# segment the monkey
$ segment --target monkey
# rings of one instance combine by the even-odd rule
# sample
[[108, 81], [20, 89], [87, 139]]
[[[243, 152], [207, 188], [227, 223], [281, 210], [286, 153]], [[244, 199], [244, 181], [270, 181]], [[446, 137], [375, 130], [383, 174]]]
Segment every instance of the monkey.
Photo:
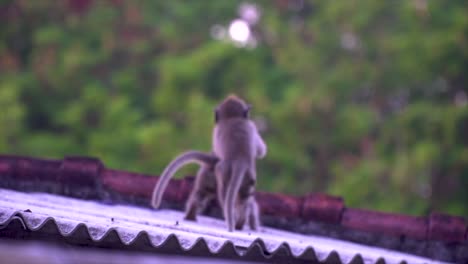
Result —
[[267, 152], [267, 148], [256, 127], [252, 120], [249, 119], [250, 106], [237, 96], [231, 95], [226, 98], [215, 110], [215, 125], [212, 137], [213, 153], [220, 159], [215, 166], [215, 173], [217, 186], [218, 198], [223, 204], [222, 208], [224, 217], [228, 227], [228, 231], [232, 232], [235, 227], [237, 230], [242, 223], [242, 226], [248, 216], [249, 226], [254, 230], [258, 229], [259, 220], [258, 205], [254, 200], [253, 193], [255, 189], [256, 179], [256, 159], [264, 157]]
[[266, 154], [267, 148], [254, 124], [248, 117], [250, 108], [243, 100], [231, 94], [215, 109], [215, 127], [213, 131], [213, 153], [209, 154], [197, 151], [188, 151], [176, 157], [164, 170], [154, 189], [151, 202], [152, 208], [158, 208], [164, 191], [167, 186], [169, 180], [178, 169], [186, 164], [193, 162], [197, 163], [201, 166], [196, 175], [194, 187], [186, 204], [185, 220], [196, 220], [196, 214], [207, 205], [210, 200], [217, 199], [222, 211], [229, 231], [241, 230], [247, 220], [252, 230], [258, 230], [260, 225], [258, 205], [254, 197], [256, 178], [255, 158], [263, 158]]
[[[255, 187], [255, 181], [249, 178], [245, 180], [239, 189], [239, 192], [234, 206], [235, 230], [241, 230], [247, 220], [250, 229], [255, 231], [259, 229], [260, 224], [260, 220], [259, 211], [258, 205], [254, 197]], [[221, 201], [220, 204], [222, 204], [222, 200], [224, 199], [224, 195], [223, 191], [218, 192], [218, 197], [221, 197]], [[221, 180], [216, 181], [218, 182], [224, 183], [229, 182], [230, 178], [224, 178]], [[219, 177], [231, 177], [225, 174]], [[217, 173], [223, 173], [222, 169], [221, 171]], [[221, 206], [222, 209], [225, 206]], [[219, 170], [220, 167], [216, 168]]]
[[[223, 201], [219, 198], [223, 197], [217, 191], [217, 181], [215, 175], [214, 166], [206, 164], [201, 166], [196, 175], [194, 187], [186, 203], [186, 207], [185, 220], [189, 220], [196, 221], [197, 213], [203, 211], [211, 201], [218, 199], [218, 203], [221, 209], [223, 208]], [[252, 182], [247, 182], [239, 191], [239, 194], [236, 200], [235, 211], [240, 213], [236, 214], [235, 223], [235, 230], [241, 230], [247, 220], [251, 230], [258, 230], [260, 224], [258, 210], [258, 204], [254, 198], [255, 186]]]
[[169, 180], [176, 172], [179, 169], [183, 166], [189, 163], [198, 163], [200, 167], [196, 175], [193, 189], [186, 204], [185, 217], [186, 220], [191, 220], [196, 221], [196, 214], [204, 209], [211, 200], [215, 199], [216, 193], [216, 186], [214, 172], [215, 165], [218, 161], [218, 158], [212, 154], [210, 154], [198, 151], [187, 151], [175, 158], [164, 170], [153, 191], [151, 202], [151, 206], [154, 208], [159, 208], [164, 191], [168, 184]]
[[[169, 180], [178, 169], [186, 164], [193, 162], [200, 164], [200, 168], [197, 172], [193, 189], [186, 203], [184, 220], [196, 221], [197, 214], [205, 209], [210, 202], [221, 196], [216, 191], [216, 179], [214, 169], [219, 159], [214, 155], [196, 151], [187, 151], [174, 159], [161, 174], [160, 179], [154, 189], [150, 205], [154, 208], [159, 208], [164, 190], [167, 186]], [[242, 230], [246, 220], [248, 220], [250, 229], [257, 230], [260, 225], [258, 213], [258, 205], [253, 196], [255, 190], [253, 185], [242, 187], [239, 193], [239, 201], [236, 206], [236, 211], [245, 213], [239, 215], [236, 221], [236, 230]], [[223, 204], [221, 200], [217, 200], [222, 209]]]

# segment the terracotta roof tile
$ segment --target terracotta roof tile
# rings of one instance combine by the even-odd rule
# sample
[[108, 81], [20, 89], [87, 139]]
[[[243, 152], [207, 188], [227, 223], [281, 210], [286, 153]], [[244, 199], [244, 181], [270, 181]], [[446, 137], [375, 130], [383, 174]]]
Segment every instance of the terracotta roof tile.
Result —
[[341, 224], [344, 226], [363, 231], [382, 233], [397, 236], [407, 236], [412, 238], [424, 240], [427, 239], [427, 220], [423, 217], [418, 217], [396, 214], [372, 211], [360, 209], [348, 208], [344, 210], [343, 217]]
[[96, 186], [96, 181], [100, 180], [101, 171], [104, 167], [100, 160], [95, 158], [81, 157], [66, 157], [62, 162], [58, 174], [60, 178], [60, 182], [69, 184], [73, 184], [84, 186]]
[[452, 216], [444, 214], [436, 213], [432, 213], [429, 217], [429, 227], [428, 238], [432, 240], [455, 241], [462, 241], [466, 239], [465, 235], [467, 227], [465, 219], [461, 217]]
[[344, 209], [344, 203], [342, 198], [320, 193], [310, 194], [304, 197], [301, 215], [303, 219], [310, 220], [316, 220], [325, 222], [333, 224], [339, 224], [341, 221], [342, 213]]
[[293, 218], [299, 216], [301, 212], [302, 199], [300, 198], [290, 196], [282, 194], [278, 194], [263, 192], [256, 192], [256, 198], [258, 203], [261, 209], [262, 214], [275, 215], [283, 217]]

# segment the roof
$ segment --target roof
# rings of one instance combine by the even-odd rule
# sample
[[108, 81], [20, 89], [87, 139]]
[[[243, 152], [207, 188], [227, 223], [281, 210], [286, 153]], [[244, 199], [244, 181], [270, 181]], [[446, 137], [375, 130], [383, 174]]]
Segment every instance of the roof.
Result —
[[198, 257], [182, 255], [154, 254], [156, 253], [127, 251], [122, 250], [102, 249], [58, 244], [39, 241], [29, 241], [7, 240], [0, 240], [0, 257], [2, 263], [19, 264], [27, 263], [42, 264], [59, 264], [68, 263], [91, 264], [98, 264], [106, 263], [110, 264], [147, 263], [161, 263], [180, 264], [184, 263], [203, 264], [237, 264], [242, 262], [235, 260], [229, 260], [216, 258]]
[[200, 217], [199, 222], [183, 221], [183, 212], [171, 210], [152, 210], [124, 205], [112, 205], [42, 193], [26, 193], [4, 189], [0, 189], [0, 224], [6, 229], [17, 220], [20, 224], [14, 235], [21, 236], [28, 231], [63, 237], [72, 240], [84, 241], [89, 239], [98, 244], [118, 244], [135, 247], [140, 250], [151, 247], [158, 251], [162, 249], [173, 252], [180, 251], [195, 255], [210, 255], [236, 259], [242, 257], [247, 260], [273, 260], [283, 262], [286, 255], [293, 260], [305, 260], [313, 262], [334, 263], [436, 263], [435, 261], [394, 251], [313, 235], [305, 235], [264, 227], [258, 232], [245, 231], [227, 232], [223, 221], [209, 217]]
[[[342, 198], [323, 194], [310, 194], [303, 196], [292, 196], [275, 193], [257, 192], [256, 197], [262, 212], [262, 221], [264, 225], [308, 236], [315, 235], [324, 238], [334, 238], [333, 243], [350, 241], [412, 254], [439, 260], [458, 262], [468, 262], [467, 222], [463, 217], [453, 216], [433, 212], [428, 216], [413, 216], [373, 211], [346, 207]], [[62, 160], [55, 160], [6, 155], [0, 155], [0, 187], [22, 191], [38, 191], [86, 199], [90, 199], [106, 203], [128, 204], [132, 209], [136, 205], [148, 207], [152, 191], [158, 177], [106, 168], [98, 159], [86, 157], [66, 157]], [[181, 210], [193, 185], [193, 176], [178, 180], [171, 180], [165, 194], [163, 207]], [[220, 217], [220, 213], [216, 206], [208, 211], [208, 215]]]

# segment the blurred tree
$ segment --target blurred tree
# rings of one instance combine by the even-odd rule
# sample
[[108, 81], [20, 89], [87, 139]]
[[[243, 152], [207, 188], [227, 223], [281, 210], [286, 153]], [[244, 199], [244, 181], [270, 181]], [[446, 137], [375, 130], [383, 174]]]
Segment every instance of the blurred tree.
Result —
[[[108, 167], [158, 174], [171, 158], [183, 149], [209, 150], [213, 106], [228, 93], [238, 93], [254, 105], [254, 116], [269, 146], [268, 156], [259, 165], [259, 189], [299, 194], [313, 191], [330, 192], [344, 197], [347, 205], [418, 214], [433, 210], [468, 216], [468, 91], [466, 87], [468, 67], [468, 5], [463, 1], [442, 2], [421, 0], [403, 1], [317, 1], [295, 0], [260, 1], [240, 4], [234, 1], [144, 1], [107, 0], [30, 1], [0, 0], [0, 108], [0, 152], [58, 158], [68, 155], [87, 155], [100, 157]], [[244, 44], [241, 40], [247, 34], [248, 38]]]

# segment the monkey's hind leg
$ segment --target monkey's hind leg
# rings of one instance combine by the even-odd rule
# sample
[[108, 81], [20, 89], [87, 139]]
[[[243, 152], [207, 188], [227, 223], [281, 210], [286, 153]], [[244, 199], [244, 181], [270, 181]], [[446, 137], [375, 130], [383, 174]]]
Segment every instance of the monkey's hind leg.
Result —
[[227, 224], [228, 230], [230, 232], [234, 231], [236, 223], [236, 215], [245, 214], [245, 212], [236, 212], [236, 205], [239, 201], [239, 194], [240, 188], [247, 172], [248, 164], [241, 161], [234, 161], [231, 165], [231, 173], [230, 177], [229, 182], [226, 189], [226, 194], [224, 202], [224, 208], [223, 208], [225, 220]]
[[253, 196], [251, 196], [248, 201], [248, 208], [248, 223], [251, 230], [258, 231], [260, 226], [260, 217], [258, 204]]
[[230, 178], [230, 167], [229, 167], [227, 162], [223, 161], [220, 161], [216, 164], [215, 169], [216, 185], [217, 199], [220, 207], [223, 211], [225, 200], [225, 188]]

